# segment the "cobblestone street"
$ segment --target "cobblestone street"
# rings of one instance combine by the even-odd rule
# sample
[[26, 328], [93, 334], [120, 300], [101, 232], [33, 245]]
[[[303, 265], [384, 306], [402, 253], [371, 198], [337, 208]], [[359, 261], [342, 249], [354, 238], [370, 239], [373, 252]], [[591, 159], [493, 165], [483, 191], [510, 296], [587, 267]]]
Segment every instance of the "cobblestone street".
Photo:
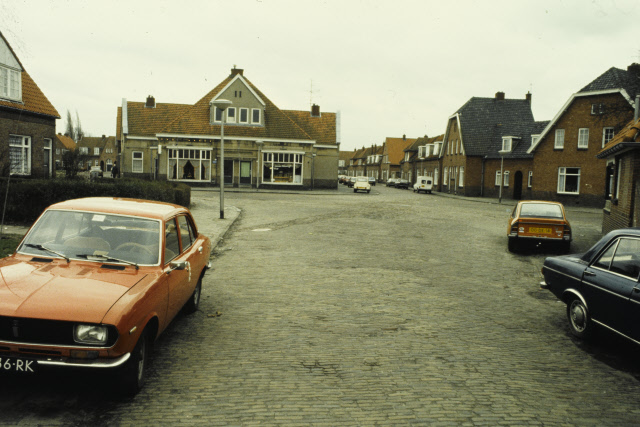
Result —
[[[146, 387], [132, 400], [113, 398], [97, 376], [67, 371], [36, 378], [6, 377], [0, 395], [0, 422], [9, 425], [274, 425], [590, 425], [636, 424], [640, 421], [638, 349], [602, 332], [585, 344], [570, 337], [563, 304], [539, 287], [541, 263], [551, 252], [512, 254], [507, 251], [506, 227], [513, 201], [497, 204], [388, 188], [378, 184], [370, 194], [355, 194], [341, 185], [338, 192], [310, 192], [299, 194], [228, 192], [224, 202], [238, 217], [215, 251], [212, 270], [205, 277], [201, 309], [192, 316], [179, 316], [157, 342]], [[600, 238], [601, 210], [568, 208], [568, 217], [574, 229], [573, 253], [585, 250]], [[218, 220], [217, 192], [195, 191], [193, 212], [202, 231]]]

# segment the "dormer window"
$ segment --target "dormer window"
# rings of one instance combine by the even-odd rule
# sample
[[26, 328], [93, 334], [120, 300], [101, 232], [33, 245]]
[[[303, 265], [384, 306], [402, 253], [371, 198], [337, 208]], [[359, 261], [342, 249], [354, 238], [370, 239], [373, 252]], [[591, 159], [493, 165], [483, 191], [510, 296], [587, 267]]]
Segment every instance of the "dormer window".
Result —
[[21, 72], [16, 70], [11, 69], [0, 64], [0, 98], [3, 98], [17, 101], [21, 101], [22, 97], [21, 84]]
[[251, 123], [254, 124], [260, 124], [261, 120], [261, 110], [257, 108], [253, 108], [255, 109], [252, 109], [252, 119]]
[[538, 135], [531, 135], [531, 145], [532, 147], [535, 146], [540, 138], [540, 134], [536, 134]]
[[227, 113], [226, 122], [229, 123], [235, 123], [236, 121], [236, 108], [234, 107], [228, 107], [227, 109]]
[[512, 138], [510, 137], [503, 137], [502, 140], [502, 150], [500, 151], [507, 152], [511, 152], [512, 150]]

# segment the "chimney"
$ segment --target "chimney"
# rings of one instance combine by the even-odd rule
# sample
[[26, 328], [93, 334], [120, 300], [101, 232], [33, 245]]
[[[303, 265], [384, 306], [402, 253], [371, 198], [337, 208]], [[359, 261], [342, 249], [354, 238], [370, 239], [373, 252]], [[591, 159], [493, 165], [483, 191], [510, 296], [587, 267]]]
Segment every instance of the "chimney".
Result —
[[150, 94], [147, 98], [145, 106], [145, 108], [154, 108], [156, 107], [155, 98], [151, 95]]
[[106, 139], [106, 135], [103, 134], [102, 137], [103, 141], [104, 140]]
[[495, 100], [504, 100], [505, 98], [505, 93], [500, 91], [495, 94]]
[[312, 106], [311, 112], [311, 116], [314, 117], [320, 117], [320, 108], [318, 105], [314, 104]]
[[406, 141], [406, 134], [403, 134], [403, 141]]
[[243, 69], [238, 69], [234, 64], [234, 68], [232, 69], [231, 70], [231, 76], [233, 77], [239, 74], [240, 75], [242, 76], [243, 74]]
[[627, 71], [633, 75], [637, 77], [640, 77], [640, 64], [636, 63], [633, 63], [627, 67]]
[[527, 94], [525, 96], [526, 102], [527, 100], [529, 104], [531, 104], [532, 94], [529, 92], [527, 92]]

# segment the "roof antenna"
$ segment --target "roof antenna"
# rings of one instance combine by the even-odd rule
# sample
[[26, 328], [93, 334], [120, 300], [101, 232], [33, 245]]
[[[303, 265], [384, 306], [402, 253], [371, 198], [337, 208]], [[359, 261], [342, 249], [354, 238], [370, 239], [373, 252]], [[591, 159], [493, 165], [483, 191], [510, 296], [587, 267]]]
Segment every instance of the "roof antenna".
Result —
[[310, 109], [313, 105], [313, 82], [311, 78], [310, 83]]

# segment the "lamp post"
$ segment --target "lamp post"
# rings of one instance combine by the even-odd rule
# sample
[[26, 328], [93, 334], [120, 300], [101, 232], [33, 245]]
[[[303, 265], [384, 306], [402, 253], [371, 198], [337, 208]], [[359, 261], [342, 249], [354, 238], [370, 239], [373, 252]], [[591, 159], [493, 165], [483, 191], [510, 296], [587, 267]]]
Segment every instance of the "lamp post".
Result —
[[502, 191], [504, 180], [503, 174], [504, 172], [503, 168], [504, 156], [505, 153], [509, 153], [506, 151], [500, 150], [499, 153], [501, 156], [501, 168], [499, 192], [499, 204], [501, 204], [502, 196]]
[[261, 161], [262, 156], [261, 153], [261, 149], [264, 142], [261, 140], [256, 140], [255, 143], [257, 145], [258, 149], [257, 168], [256, 187], [257, 191], [259, 188], [260, 180], [262, 176]]
[[221, 110], [221, 134], [219, 171], [220, 179], [220, 219], [224, 219], [224, 125], [226, 117], [225, 115], [225, 111], [232, 103], [231, 101], [224, 99], [217, 99], [212, 102], [217, 109]]

